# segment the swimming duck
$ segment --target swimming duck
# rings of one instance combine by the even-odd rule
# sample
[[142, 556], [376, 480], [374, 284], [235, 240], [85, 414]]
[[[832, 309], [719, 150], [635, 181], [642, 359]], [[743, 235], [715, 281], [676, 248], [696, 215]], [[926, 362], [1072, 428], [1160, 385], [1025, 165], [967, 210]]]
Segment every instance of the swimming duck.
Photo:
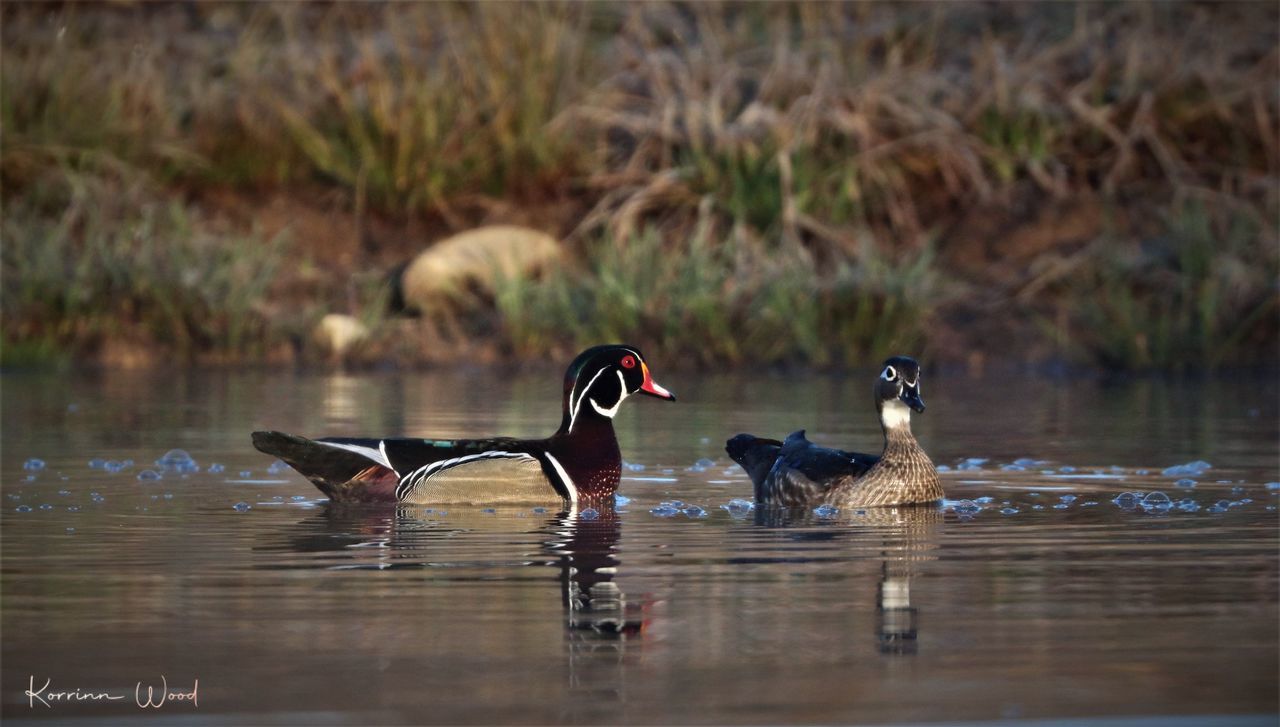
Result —
[[782, 442], [741, 434], [726, 442], [726, 452], [748, 472], [752, 480], [758, 502], [791, 506], [827, 504], [841, 508], [888, 506], [933, 502], [941, 499], [943, 494], [935, 468], [910, 431], [910, 411], [923, 412], [919, 363], [909, 357], [896, 356], [886, 360], [873, 389], [885, 439], [884, 449], [879, 457], [821, 447], [808, 441], [803, 430], [792, 433]]
[[251, 434], [256, 449], [279, 458], [306, 477], [334, 502], [395, 502], [411, 504], [545, 502], [558, 499], [571, 504], [602, 501], [613, 496], [620, 478], [621, 456], [611, 421], [625, 398], [636, 392], [673, 402], [675, 395], [655, 382], [641, 352], [631, 345], [602, 345], [585, 350], [572, 362], [565, 375], [561, 425], [549, 438], [525, 440], [509, 438], [476, 439], [362, 438], [329, 437], [315, 440], [275, 431], [259, 431]]

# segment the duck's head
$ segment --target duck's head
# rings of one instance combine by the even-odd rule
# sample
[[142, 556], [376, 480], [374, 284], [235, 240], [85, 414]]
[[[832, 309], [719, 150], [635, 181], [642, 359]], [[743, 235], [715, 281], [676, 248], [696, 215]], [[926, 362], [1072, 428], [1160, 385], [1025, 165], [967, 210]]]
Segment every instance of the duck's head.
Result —
[[568, 433], [585, 417], [604, 417], [610, 419], [615, 415], [622, 401], [631, 394], [639, 393], [674, 402], [675, 395], [654, 381], [643, 356], [636, 347], [618, 344], [592, 347], [579, 354], [567, 370], [564, 383], [564, 417], [561, 430]]
[[874, 388], [878, 411], [880, 412], [882, 423], [887, 430], [909, 424], [911, 411], [922, 412], [926, 409], [921, 396], [921, 376], [919, 363], [911, 358], [903, 356], [894, 356], [885, 361]]

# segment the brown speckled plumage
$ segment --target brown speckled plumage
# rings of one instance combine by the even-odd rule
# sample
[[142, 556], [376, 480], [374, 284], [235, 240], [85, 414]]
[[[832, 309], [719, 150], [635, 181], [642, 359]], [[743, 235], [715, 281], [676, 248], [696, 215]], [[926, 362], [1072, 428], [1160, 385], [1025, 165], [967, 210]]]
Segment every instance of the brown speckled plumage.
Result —
[[879, 461], [860, 477], [843, 477], [830, 483], [821, 501], [839, 508], [873, 507], [934, 502], [943, 498], [943, 493], [936, 469], [911, 432], [908, 424], [886, 430], [885, 449]]

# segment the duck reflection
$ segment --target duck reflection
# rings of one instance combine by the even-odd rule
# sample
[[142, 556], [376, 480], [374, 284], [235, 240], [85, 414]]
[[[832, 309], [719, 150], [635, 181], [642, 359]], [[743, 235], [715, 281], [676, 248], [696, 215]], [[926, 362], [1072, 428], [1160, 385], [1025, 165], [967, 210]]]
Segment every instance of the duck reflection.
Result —
[[[944, 516], [939, 508], [932, 506], [912, 506], [858, 510], [832, 518], [821, 518], [811, 511], [765, 506], [755, 509], [755, 524], [762, 527], [781, 528], [794, 540], [819, 541], [849, 540], [878, 549], [881, 560], [876, 599], [876, 635], [880, 653], [892, 655], [908, 655], [917, 653], [919, 629], [919, 610], [911, 600], [911, 584], [916, 563], [937, 558], [931, 553], [938, 548]], [[826, 526], [798, 528], [794, 526]]]
[[[537, 510], [458, 510], [446, 512], [408, 505], [394, 509], [335, 504], [325, 506], [297, 526], [283, 547], [292, 553], [321, 554], [324, 568], [383, 570], [477, 563], [460, 552], [454, 536], [480, 537], [490, 533], [506, 539], [492, 564], [496, 567], [523, 566], [557, 568], [566, 646], [568, 687], [574, 692], [590, 693], [592, 699], [580, 702], [585, 705], [621, 700], [629, 645], [643, 634], [646, 625], [644, 604], [629, 600], [615, 580], [619, 563], [620, 515], [611, 508], [588, 511], [585, 516], [576, 510], [554, 513]], [[510, 542], [510, 536], [526, 534], [539, 552], [522, 551]], [[584, 715], [593, 722], [605, 715]], [[337, 561], [325, 554], [341, 556]]]

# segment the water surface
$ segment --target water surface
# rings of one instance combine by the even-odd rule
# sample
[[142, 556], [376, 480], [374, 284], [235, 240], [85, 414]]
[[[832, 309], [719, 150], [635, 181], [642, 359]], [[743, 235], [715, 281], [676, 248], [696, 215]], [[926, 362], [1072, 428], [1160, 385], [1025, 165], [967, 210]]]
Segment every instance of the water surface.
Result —
[[[627, 504], [610, 513], [562, 513], [524, 508], [373, 509], [326, 506], [306, 480], [249, 447], [248, 431], [268, 427], [306, 434], [545, 435], [559, 422], [559, 375], [479, 372], [350, 375], [203, 372], [168, 375], [5, 373], [0, 527], [4, 719], [252, 723], [761, 723], [938, 721], [1177, 715], [1274, 723], [1277, 700], [1277, 491], [1278, 389], [1272, 379], [1194, 382], [936, 378], [924, 384], [929, 410], [914, 420], [917, 435], [944, 472], [945, 507], [816, 514], [751, 511], [730, 502], [750, 496], [750, 484], [720, 447], [739, 430], [778, 436], [803, 426], [816, 441], [846, 448], [877, 450], [879, 429], [870, 412], [870, 377], [656, 376], [681, 396], [678, 404], [630, 399], [618, 417]], [[181, 701], [142, 711], [132, 702], [137, 682], [159, 684], [161, 675], [182, 691], [198, 680], [198, 707]], [[127, 694], [128, 700], [41, 704], [24, 695], [32, 680], [59, 689]], [[153, 463], [175, 447], [190, 453], [200, 471], [162, 470]], [[1161, 471], [1199, 459], [1213, 466], [1190, 478]], [[1173, 507], [1137, 500], [1156, 490], [1170, 496]]]

